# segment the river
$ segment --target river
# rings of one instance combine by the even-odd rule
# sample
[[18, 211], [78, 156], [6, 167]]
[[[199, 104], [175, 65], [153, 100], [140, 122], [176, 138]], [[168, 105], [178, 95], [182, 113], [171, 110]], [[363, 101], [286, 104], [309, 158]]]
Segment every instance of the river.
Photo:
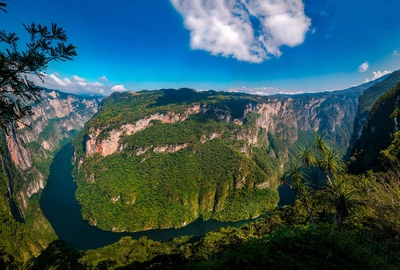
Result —
[[47, 184], [42, 193], [40, 201], [41, 208], [45, 216], [50, 222], [56, 233], [60, 239], [65, 240], [75, 249], [82, 250], [99, 248], [117, 242], [121, 237], [130, 236], [134, 239], [138, 239], [143, 236], [156, 241], [168, 241], [172, 238], [188, 235], [201, 236], [208, 232], [219, 228], [228, 226], [239, 227], [254, 220], [241, 221], [237, 222], [220, 222], [213, 220], [204, 221], [200, 219], [184, 227], [177, 229], [159, 229], [144, 231], [133, 233], [118, 233], [102, 230], [94, 226], [89, 225], [87, 221], [83, 220], [81, 214], [81, 207], [75, 198], [76, 184], [73, 180], [71, 175], [72, 167], [71, 161], [72, 157], [72, 144], [68, 143], [55, 156], [51, 166]]

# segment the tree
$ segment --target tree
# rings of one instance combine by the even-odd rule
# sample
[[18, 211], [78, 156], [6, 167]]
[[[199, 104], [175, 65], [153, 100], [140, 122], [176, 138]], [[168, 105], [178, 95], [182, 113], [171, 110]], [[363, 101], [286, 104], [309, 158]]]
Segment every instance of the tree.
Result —
[[324, 135], [319, 135], [315, 133], [314, 148], [301, 148], [299, 155], [304, 167], [298, 166], [292, 166], [288, 171], [283, 178], [283, 183], [289, 187], [294, 193], [297, 199], [301, 201], [305, 208], [309, 216], [313, 226], [315, 229], [315, 222], [312, 213], [312, 204], [310, 198], [312, 195], [312, 191], [306, 178], [305, 169], [311, 172], [315, 168], [319, 170], [325, 175], [326, 181], [326, 185], [324, 189], [326, 193], [331, 206], [335, 209], [335, 225], [341, 230], [344, 220], [350, 215], [350, 210], [355, 204], [355, 199], [356, 191], [348, 186], [343, 176], [344, 169], [344, 165], [336, 151], [330, 147], [324, 139]]
[[309, 183], [305, 178], [304, 170], [298, 165], [291, 165], [289, 169], [281, 179], [282, 183], [290, 188], [298, 200], [301, 202], [305, 209], [314, 229], [316, 229], [316, 224], [313, 215], [312, 207], [312, 203], [310, 199], [312, 195], [312, 189], [309, 184]]
[[1, 1], [0, 2], [0, 11], [7, 12], [6, 10], [7, 4], [3, 2], [7, 1], [8, 0], [3, 0]]
[[[64, 30], [53, 23], [50, 28], [37, 24], [33, 23], [29, 25], [22, 24], [30, 36], [30, 42], [26, 43], [26, 47], [23, 51], [18, 48], [18, 43], [19, 39], [15, 33], [8, 34], [3, 30], [0, 31], [0, 43], [6, 44], [6, 49], [0, 53], [0, 128], [6, 132], [10, 127], [16, 126], [25, 115], [32, 115], [31, 104], [39, 101], [41, 88], [35, 85], [31, 79], [35, 76], [39, 77], [43, 83], [44, 72], [51, 61], [64, 61], [71, 60], [77, 55], [75, 46], [71, 44], [66, 45], [67, 40], [67, 36]], [[0, 3], [0, 10], [6, 11], [7, 6], [2, 0]]]
[[325, 190], [328, 196], [328, 200], [335, 210], [334, 221], [338, 229], [341, 229], [344, 221], [348, 218], [350, 214], [350, 210], [356, 205], [357, 201], [357, 190], [346, 184], [345, 180], [341, 174], [332, 179], [332, 183], [328, 185]]

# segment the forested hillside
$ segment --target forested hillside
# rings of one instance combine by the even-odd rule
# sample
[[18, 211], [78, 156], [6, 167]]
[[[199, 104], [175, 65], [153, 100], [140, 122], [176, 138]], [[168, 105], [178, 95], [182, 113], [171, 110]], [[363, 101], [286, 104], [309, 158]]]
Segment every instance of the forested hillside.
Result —
[[341, 155], [345, 154], [350, 138], [357, 104], [358, 88], [350, 91], [275, 97], [266, 97], [210, 91], [198, 92], [190, 89], [167, 90], [115, 93], [105, 100], [100, 111], [86, 124], [84, 132], [78, 135], [74, 142], [76, 154], [75, 177], [78, 185], [77, 198], [82, 205], [82, 216], [91, 223], [103, 229], [117, 231], [134, 231], [153, 228], [180, 227], [198, 218], [233, 221], [255, 217], [276, 206], [278, 201], [277, 192], [278, 180], [291, 161], [295, 161], [300, 147], [311, 142], [315, 131], [326, 133]]

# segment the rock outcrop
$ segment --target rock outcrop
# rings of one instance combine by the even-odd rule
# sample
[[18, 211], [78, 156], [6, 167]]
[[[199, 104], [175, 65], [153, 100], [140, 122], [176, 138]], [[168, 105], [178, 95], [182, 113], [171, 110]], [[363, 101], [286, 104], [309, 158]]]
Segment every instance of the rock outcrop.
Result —
[[[313, 95], [298, 95], [290, 97], [275, 97], [265, 98], [260, 102], [247, 104], [242, 112], [242, 117], [235, 118], [226, 110], [214, 107], [214, 105], [204, 103], [189, 105], [184, 113], [177, 113], [170, 111], [164, 114], [157, 113], [147, 116], [132, 123], [127, 123], [111, 130], [107, 127], [92, 127], [85, 136], [85, 152], [88, 157], [97, 152], [104, 157], [125, 150], [119, 139], [123, 136], [130, 136], [153, 125], [153, 121], [158, 121], [164, 124], [171, 124], [184, 121], [191, 115], [208, 113], [212, 112], [219, 121], [231, 122], [241, 126], [247, 114], [252, 113], [258, 115], [256, 123], [257, 128], [278, 136], [282, 140], [288, 142], [289, 146], [294, 144], [298, 139], [299, 131], [311, 132], [324, 131], [329, 134], [331, 139], [341, 147], [344, 153], [349, 145], [351, 132], [349, 128], [354, 121], [358, 105], [357, 96], [349, 96], [344, 92], [337, 92], [330, 93], [320, 93]], [[250, 130], [245, 134], [236, 134], [238, 140], [246, 139], [250, 145], [259, 145], [258, 130]], [[219, 137], [219, 134], [211, 134], [208, 138], [204, 138], [203, 142]]]
[[[32, 104], [33, 115], [23, 119], [23, 123], [16, 129], [10, 129], [8, 133], [5, 137], [8, 151], [13, 164], [18, 171], [22, 182], [17, 185], [19, 189], [9, 190], [17, 198], [22, 214], [27, 209], [30, 197], [45, 187], [45, 178], [50, 167], [52, 157], [57, 149], [69, 139], [71, 139], [98, 110], [100, 105], [100, 97], [88, 98], [84, 98], [76, 95], [68, 94], [53, 90], [42, 90], [39, 103]], [[42, 164], [47, 164], [45, 169]], [[11, 183], [15, 179], [9, 179]], [[17, 186], [13, 184], [10, 186]]]
[[[108, 132], [105, 139], [99, 139], [98, 137], [102, 132], [102, 128], [96, 129], [92, 129], [85, 137], [85, 151], [88, 156], [92, 155], [96, 152], [102, 155], [102, 156], [106, 156], [114, 153], [118, 150], [122, 150], [120, 143], [120, 137], [123, 135], [132, 135], [149, 127], [153, 125], [152, 122], [155, 121], [159, 121], [164, 124], [170, 124], [186, 120], [190, 115], [196, 114], [200, 112], [200, 105], [195, 105], [188, 108], [184, 113], [180, 113], [168, 112], [166, 114], [162, 114], [158, 113], [151, 115], [139, 120], [134, 123], [122, 125], [121, 127], [115, 130]], [[207, 110], [203, 108], [203, 112]]]

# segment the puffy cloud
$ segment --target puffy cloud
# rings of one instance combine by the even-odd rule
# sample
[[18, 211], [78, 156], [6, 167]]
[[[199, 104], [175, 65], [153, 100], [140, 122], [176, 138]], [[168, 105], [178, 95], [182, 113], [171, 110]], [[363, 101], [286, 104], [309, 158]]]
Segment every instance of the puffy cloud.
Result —
[[116, 85], [112, 87], [111, 90], [114, 91], [126, 91], [127, 89], [122, 85]]
[[86, 83], [86, 79], [80, 77], [76, 75], [73, 75], [72, 77], [74, 81], [84, 83]]
[[388, 70], [383, 70], [385, 71], [381, 71], [373, 72], [373, 77], [370, 79], [367, 78], [365, 81], [365, 83], [376, 80], [377, 79], [385, 75], [392, 73], [392, 71]]
[[400, 54], [396, 49], [393, 53], [393, 56], [400, 56]]
[[287, 0], [283, 1], [267, 0], [170, 0], [175, 9], [183, 16], [185, 26], [190, 32], [190, 45], [192, 49], [198, 49], [208, 51], [215, 55], [221, 55], [225, 57], [231, 56], [239, 60], [255, 63], [259, 63], [273, 56], [278, 57], [282, 54], [279, 48], [283, 45], [293, 47], [303, 43], [306, 35], [311, 25], [311, 20], [304, 14], [304, 5], [302, 0]]
[[243, 86], [241, 87], [232, 87], [227, 90], [230, 92], [239, 92], [257, 95], [261, 95], [263, 96], [267, 95], [284, 94], [299, 94], [304, 92], [297, 91], [299, 92], [293, 91], [289, 91], [281, 90], [277, 88], [273, 87], [247, 87]]
[[368, 70], [369, 69], [369, 65], [368, 61], [367, 61], [363, 63], [358, 67], [358, 71], [363, 73], [364, 72]]
[[103, 76], [98, 79], [105, 82], [109, 82], [108, 78], [105, 76]]
[[[48, 77], [51, 79], [59, 85], [62, 86], [66, 86], [71, 84], [71, 80], [67, 78], [61, 79], [58, 77], [60, 75], [57, 73], [53, 74], [52, 74]], [[45, 76], [44, 78], [46, 78]]]
[[108, 94], [104, 89], [110, 89], [107, 86], [99, 82], [89, 82], [84, 78], [74, 75], [70, 78], [63, 78], [59, 73], [55, 72], [49, 75], [42, 76], [43, 82], [36, 76], [30, 75], [29, 78], [31, 80], [37, 85], [39, 86], [71, 93], [80, 94], [84, 93], [87, 94]]

